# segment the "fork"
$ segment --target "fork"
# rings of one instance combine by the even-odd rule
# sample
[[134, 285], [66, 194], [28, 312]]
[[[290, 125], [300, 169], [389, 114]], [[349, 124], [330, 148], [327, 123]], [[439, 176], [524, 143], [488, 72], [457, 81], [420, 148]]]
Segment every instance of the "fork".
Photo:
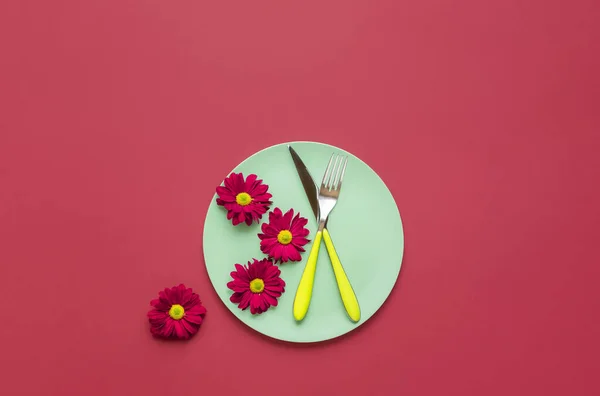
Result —
[[319, 191], [318, 199], [319, 205], [319, 223], [317, 232], [303, 273], [296, 294], [293, 309], [294, 318], [299, 322], [305, 317], [310, 304], [321, 240], [324, 240], [331, 262], [342, 301], [348, 315], [352, 321], [357, 322], [360, 318], [360, 308], [356, 296], [339, 259], [327, 228], [327, 221], [338, 200], [346, 168], [348, 158], [334, 154], [330, 158]]

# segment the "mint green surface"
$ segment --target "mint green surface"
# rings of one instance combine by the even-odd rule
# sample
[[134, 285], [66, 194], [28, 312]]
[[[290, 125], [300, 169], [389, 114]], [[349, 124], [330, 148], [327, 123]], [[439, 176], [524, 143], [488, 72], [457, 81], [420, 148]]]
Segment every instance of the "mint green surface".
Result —
[[[268, 185], [274, 201], [272, 208], [279, 207], [284, 212], [292, 208], [308, 219], [310, 243], [306, 245], [301, 262], [290, 262], [280, 265], [282, 276], [286, 283], [285, 293], [279, 298], [279, 305], [260, 315], [252, 315], [249, 308], [243, 311], [229, 300], [232, 293], [226, 286], [235, 263], [245, 264], [253, 258], [261, 259], [265, 257], [260, 250], [260, 241], [256, 234], [260, 231], [260, 224], [233, 226], [226, 218], [226, 210], [216, 204], [216, 194], [210, 204], [204, 226], [203, 247], [206, 266], [212, 284], [226, 307], [239, 319], [254, 330], [277, 339], [293, 342], [316, 342], [338, 337], [355, 329], [371, 317], [383, 304], [396, 282], [401, 266], [404, 247], [403, 229], [399, 212], [392, 195], [379, 177], [370, 167], [353, 155], [333, 146], [311, 142], [291, 142], [292, 146], [303, 160], [316, 183], [320, 183], [332, 152], [349, 155], [349, 159], [339, 200], [329, 218], [328, 227], [337, 252], [357, 296], [361, 309], [361, 320], [355, 324], [348, 318], [341, 300], [329, 258], [325, 246], [321, 244], [311, 305], [303, 322], [295, 322], [292, 312], [294, 296], [316, 232], [317, 224], [288, 150], [287, 143], [270, 147], [255, 154], [236, 167], [232, 172], [243, 172], [244, 176], [254, 173]], [[268, 221], [266, 214], [261, 221]], [[387, 320], [381, 316], [377, 320]]]

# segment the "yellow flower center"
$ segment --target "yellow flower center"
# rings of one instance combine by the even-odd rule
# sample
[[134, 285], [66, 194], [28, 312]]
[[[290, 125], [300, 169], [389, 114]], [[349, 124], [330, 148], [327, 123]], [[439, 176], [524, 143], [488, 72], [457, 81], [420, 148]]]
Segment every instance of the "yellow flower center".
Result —
[[180, 320], [184, 316], [185, 312], [184, 308], [180, 305], [179, 304], [175, 304], [170, 308], [169, 313], [170, 317], [176, 320]]
[[249, 194], [245, 192], [242, 192], [236, 195], [236, 201], [239, 205], [244, 206], [245, 206], [251, 203], [252, 202], [252, 198]]
[[279, 243], [283, 244], [284, 245], [291, 243], [292, 239], [292, 233], [288, 230], [284, 230], [280, 231], [277, 237]]
[[257, 279], [253, 279], [250, 283], [250, 290], [254, 293], [261, 293], [264, 289], [264, 282], [262, 279], [256, 278]]

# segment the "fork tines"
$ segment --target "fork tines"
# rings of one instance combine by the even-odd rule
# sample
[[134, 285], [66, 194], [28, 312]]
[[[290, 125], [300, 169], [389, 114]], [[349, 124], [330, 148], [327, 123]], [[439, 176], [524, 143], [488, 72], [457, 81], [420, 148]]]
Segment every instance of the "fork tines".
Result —
[[333, 153], [330, 159], [323, 178], [322, 185], [323, 188], [327, 188], [329, 190], [339, 190], [341, 187], [347, 163], [348, 158], [347, 156], [343, 156]]

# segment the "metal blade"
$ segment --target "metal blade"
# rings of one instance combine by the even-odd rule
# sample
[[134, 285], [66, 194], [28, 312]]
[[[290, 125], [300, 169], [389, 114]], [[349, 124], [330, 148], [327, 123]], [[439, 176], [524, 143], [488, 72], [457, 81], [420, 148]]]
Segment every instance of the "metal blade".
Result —
[[319, 212], [318, 195], [318, 191], [313, 179], [310, 174], [308, 170], [299, 156], [293, 148], [289, 144], [288, 146], [289, 150], [295, 165], [297, 171], [314, 214], [315, 218], [319, 221]]

